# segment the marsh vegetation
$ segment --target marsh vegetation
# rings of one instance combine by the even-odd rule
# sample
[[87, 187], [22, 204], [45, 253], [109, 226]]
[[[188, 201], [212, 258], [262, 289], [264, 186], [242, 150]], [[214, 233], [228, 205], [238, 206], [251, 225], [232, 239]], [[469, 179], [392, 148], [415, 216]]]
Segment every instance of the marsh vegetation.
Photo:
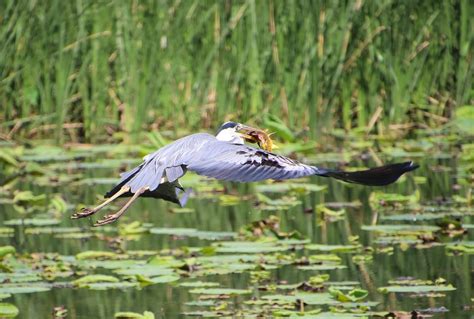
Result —
[[[215, 1], [6, 1], [0, 1], [0, 298], [0, 318], [169, 318], [182, 316], [215, 317], [255, 317], [342, 318], [399, 317], [471, 318], [473, 309], [474, 214], [472, 192], [474, 181], [474, 91], [472, 87], [473, 4], [469, 1], [416, 2], [408, 1]], [[417, 161], [421, 168], [386, 188], [363, 187], [320, 178], [242, 184], [222, 183], [187, 173], [181, 183], [195, 191], [185, 208], [154, 199], [140, 199], [119, 222], [102, 227], [90, 227], [97, 218], [71, 221], [69, 217], [80, 208], [96, 203], [117, 181], [119, 173], [139, 163], [141, 157], [190, 132], [209, 131], [227, 119], [250, 123], [275, 133], [276, 152], [316, 165], [354, 169], [407, 160]]]

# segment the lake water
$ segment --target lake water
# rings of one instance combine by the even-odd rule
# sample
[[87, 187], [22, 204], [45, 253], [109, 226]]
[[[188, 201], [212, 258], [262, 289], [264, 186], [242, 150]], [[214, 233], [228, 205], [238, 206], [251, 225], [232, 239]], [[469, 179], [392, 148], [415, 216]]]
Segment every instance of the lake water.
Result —
[[[118, 311], [153, 312], [156, 318], [171, 318], [206, 310], [208, 315], [223, 316], [235, 313], [243, 317], [316, 309], [343, 318], [356, 318], [381, 314], [418, 311], [439, 318], [472, 318], [473, 278], [473, 209], [464, 201], [470, 185], [463, 183], [462, 166], [457, 160], [441, 154], [415, 158], [422, 167], [392, 186], [379, 188], [350, 185], [322, 178], [312, 178], [284, 184], [253, 183], [249, 184], [217, 183], [191, 174], [182, 181], [183, 186], [194, 186], [194, 194], [185, 209], [154, 199], [139, 199], [121, 219], [110, 227], [91, 228], [93, 219], [69, 220], [77, 206], [95, 204], [111, 186], [119, 171], [137, 161], [137, 150], [113, 152], [108, 149], [61, 151], [55, 148], [51, 159], [45, 151], [24, 151], [17, 157], [21, 162], [38, 163], [45, 170], [38, 175], [29, 171], [4, 187], [0, 209], [1, 245], [13, 245], [17, 253], [4, 258], [0, 295], [13, 287], [44, 286], [44, 292], [13, 293], [2, 301], [16, 306], [20, 312], [17, 318], [51, 318], [54, 307], [65, 307], [68, 318], [112, 318]], [[106, 274], [131, 285], [111, 287], [71, 285], [74, 280], [90, 274]], [[344, 295], [354, 288], [366, 289], [368, 296], [351, 304], [333, 296], [326, 302], [330, 286], [338, 287]], [[16, 190], [31, 191], [34, 195], [47, 194], [47, 200], [28, 213], [30, 201], [12, 203]], [[180, 284], [196, 281], [219, 283], [218, 288], [244, 289], [234, 295], [211, 290], [193, 291], [197, 287], [187, 287]], [[139, 275], [122, 269], [140, 269], [156, 255], [163, 257], [154, 263], [159, 271]], [[11, 221], [22, 218], [50, 220], [50, 225], [11, 225]], [[300, 284], [320, 274], [330, 274], [325, 283], [306, 288]], [[116, 255], [80, 258], [76, 255], [88, 251], [112, 252]], [[379, 287], [409, 288], [410, 292], [382, 292]], [[100, 261], [121, 260], [117, 266], [100, 267]], [[57, 193], [68, 207], [50, 204]], [[320, 303], [307, 294], [321, 294]], [[377, 228], [381, 225], [397, 225], [391, 229]], [[19, 168], [5, 169], [7, 176]], [[327, 186], [321, 190], [307, 185]], [[318, 162], [309, 155], [307, 161]], [[190, 229], [216, 233], [199, 233]], [[295, 299], [284, 302], [284, 296]], [[91, 267], [98, 260], [99, 267]], [[120, 159], [107, 161], [112, 156]], [[201, 305], [188, 304], [199, 301]]]

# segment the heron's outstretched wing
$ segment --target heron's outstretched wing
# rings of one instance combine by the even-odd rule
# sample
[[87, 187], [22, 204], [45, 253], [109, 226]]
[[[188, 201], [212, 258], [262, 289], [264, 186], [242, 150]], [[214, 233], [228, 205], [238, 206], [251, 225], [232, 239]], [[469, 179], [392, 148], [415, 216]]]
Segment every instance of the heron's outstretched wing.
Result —
[[180, 139], [145, 157], [143, 163], [138, 167], [122, 175], [121, 180], [114, 190], [125, 185], [129, 186], [132, 193], [145, 186], [151, 191], [156, 190], [163, 181], [174, 182], [189, 170], [198, 174], [222, 180], [245, 182], [258, 181], [268, 179], [290, 179], [313, 175], [336, 178], [347, 182], [375, 186], [387, 185], [397, 180], [401, 175], [419, 167], [411, 162], [393, 164], [362, 171], [350, 172], [321, 168], [303, 164], [290, 158], [245, 145], [233, 144], [217, 140], [214, 136], [204, 133], [198, 133]]
[[215, 140], [208, 143], [192, 156], [186, 159], [185, 165], [187, 169], [198, 174], [222, 180], [246, 182], [258, 181], [268, 179], [286, 179], [299, 178], [305, 176], [314, 175], [318, 173], [318, 168], [304, 164], [286, 157], [245, 145], [231, 144]]

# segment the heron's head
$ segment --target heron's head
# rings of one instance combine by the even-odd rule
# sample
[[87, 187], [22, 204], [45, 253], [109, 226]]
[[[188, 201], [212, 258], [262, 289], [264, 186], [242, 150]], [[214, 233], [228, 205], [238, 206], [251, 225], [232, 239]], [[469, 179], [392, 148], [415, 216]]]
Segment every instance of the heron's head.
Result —
[[259, 130], [243, 124], [235, 122], [229, 121], [222, 124], [218, 130], [216, 136], [218, 140], [227, 142], [235, 144], [244, 144], [245, 140], [249, 138], [249, 133], [255, 131], [259, 131]]

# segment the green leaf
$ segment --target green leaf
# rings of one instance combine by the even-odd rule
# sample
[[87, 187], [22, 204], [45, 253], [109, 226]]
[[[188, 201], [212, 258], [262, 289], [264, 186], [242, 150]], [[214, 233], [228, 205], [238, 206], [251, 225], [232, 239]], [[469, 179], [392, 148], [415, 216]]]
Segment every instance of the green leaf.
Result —
[[195, 294], [212, 295], [237, 295], [250, 294], [253, 292], [249, 289], [243, 289], [223, 288], [200, 288], [196, 289], [193, 289], [188, 292]]
[[19, 313], [19, 309], [14, 305], [9, 303], [0, 303], [0, 317], [3, 318], [12, 318], [16, 317]]
[[119, 312], [115, 313], [114, 318], [119, 319], [155, 319], [155, 315], [152, 312], [146, 311], [142, 314], [141, 314], [133, 312]]
[[448, 285], [426, 285], [404, 286], [391, 286], [381, 287], [377, 290], [382, 293], [390, 293], [392, 292], [397, 293], [421, 293], [438, 292], [442, 292], [453, 291], [457, 289], [450, 284]]
[[474, 106], [470, 105], [464, 105], [466, 106], [457, 107], [455, 110], [455, 118], [453, 121], [457, 128], [462, 132], [468, 135], [474, 135]]
[[51, 289], [51, 285], [50, 284], [38, 283], [24, 283], [18, 284], [20, 283], [7, 284], [3, 283], [0, 287], [0, 292], [1, 294], [6, 293], [10, 294], [33, 293], [49, 291]]
[[223, 242], [213, 243], [212, 246], [216, 247], [216, 252], [225, 253], [268, 253], [272, 252], [285, 251], [291, 248], [288, 246], [281, 246], [274, 242], [256, 242], [236, 241], [232, 241], [234, 242], [228, 241], [230, 242]]
[[106, 275], [94, 274], [96, 275], [87, 275], [73, 281], [72, 284], [77, 287], [84, 287], [92, 283], [105, 283], [103, 282], [110, 283], [115, 283], [120, 282], [118, 278], [112, 276]]
[[60, 223], [61, 221], [56, 219], [38, 218], [34, 218], [32, 219], [16, 219], [8, 220], [4, 222], [4, 225], [11, 226], [18, 226], [22, 225], [29, 226], [47, 226], [56, 225]]
[[7, 256], [7, 255], [14, 254], [16, 253], [16, 249], [12, 246], [8, 246], [10, 245], [6, 246], [1, 246], [0, 249], [0, 260]]
[[14, 197], [13, 200], [14, 204], [19, 205], [28, 205], [41, 206], [45, 206], [46, 204], [46, 200], [47, 198], [45, 194], [38, 195], [34, 195], [31, 191], [19, 191], [21, 192], [16, 192]]
[[305, 248], [309, 250], [314, 250], [326, 252], [339, 252], [337, 253], [346, 252], [354, 252], [360, 249], [362, 245], [331, 245], [313, 244], [309, 244], [311, 245], [306, 245]]
[[80, 260], [99, 259], [114, 259], [118, 258], [117, 254], [112, 252], [104, 251], [86, 251], [84, 252], [79, 253], [76, 255], [76, 259]]
[[216, 287], [220, 285], [218, 282], [207, 282], [199, 281], [196, 281], [192, 282], [184, 282], [178, 285], [182, 287], [199, 288], [203, 288]]
[[356, 302], [366, 298], [368, 295], [368, 291], [361, 289], [354, 289], [350, 291], [347, 293], [343, 293], [341, 290], [334, 287], [330, 287], [328, 290], [332, 297], [342, 302]]

